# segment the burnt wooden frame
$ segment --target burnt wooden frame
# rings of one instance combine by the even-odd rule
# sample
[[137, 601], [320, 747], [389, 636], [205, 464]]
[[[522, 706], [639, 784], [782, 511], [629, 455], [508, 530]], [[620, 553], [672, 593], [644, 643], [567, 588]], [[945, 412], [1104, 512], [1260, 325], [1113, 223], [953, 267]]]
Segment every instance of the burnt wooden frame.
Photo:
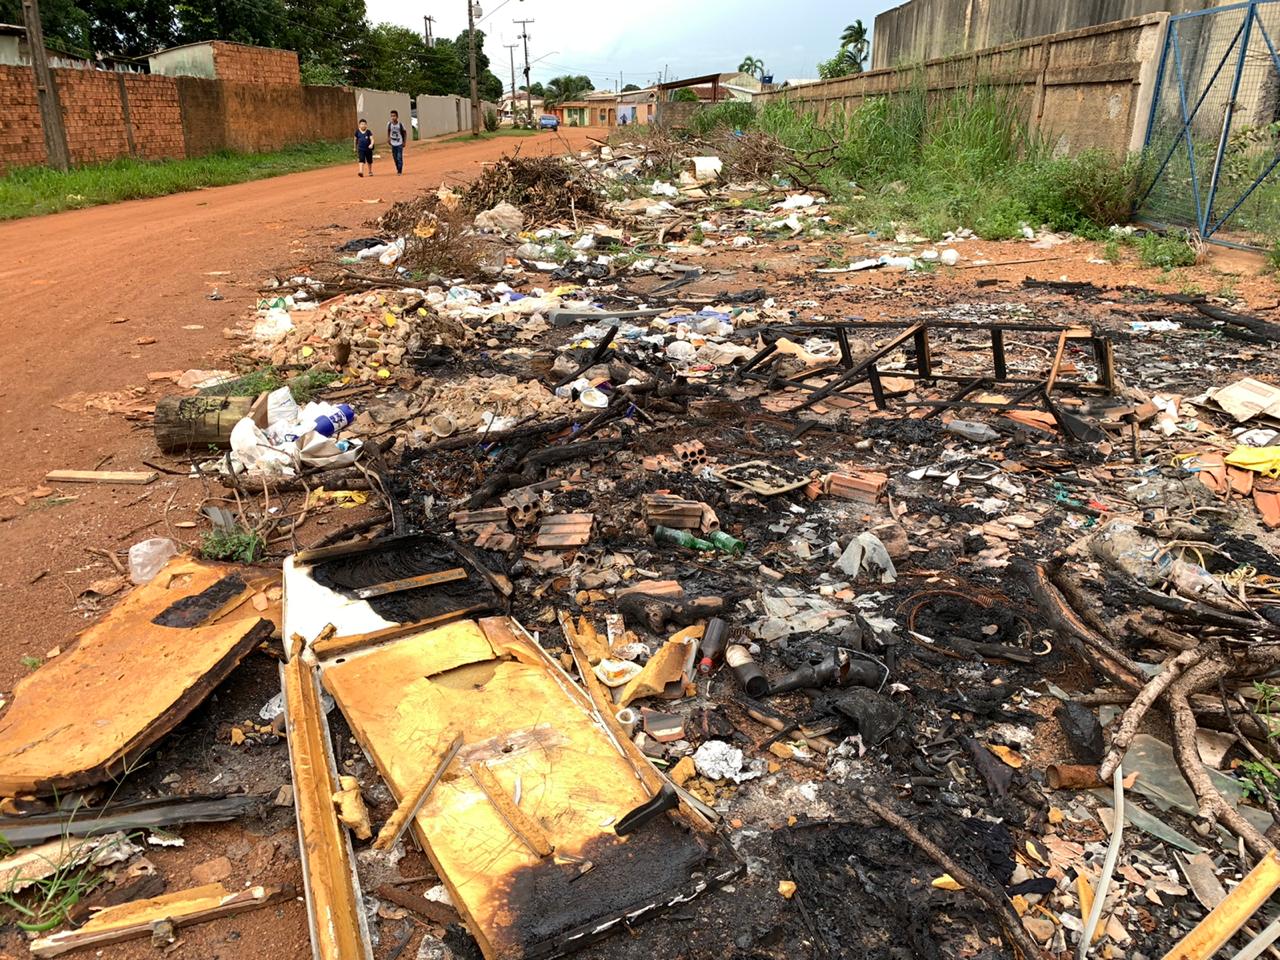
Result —
[[[840, 395], [865, 380], [869, 383], [876, 408], [883, 411], [889, 407], [877, 363], [910, 340], [915, 346], [915, 370], [893, 371], [892, 376], [919, 380], [956, 382], [961, 386], [950, 399], [905, 401], [907, 405], [933, 407], [926, 418], [954, 406], [995, 408], [1001, 410], [1038, 409], [1025, 403], [1036, 396], [1061, 423], [1060, 415], [1049, 395], [1056, 386], [1112, 394], [1115, 386], [1112, 341], [1090, 328], [1037, 323], [995, 324], [966, 321], [925, 321], [906, 324], [896, 321], [863, 321], [808, 323], [765, 329], [765, 346], [736, 371], [736, 377], [807, 391], [810, 395], [796, 410], [804, 410], [831, 394]], [[933, 368], [933, 353], [929, 335], [932, 330], [961, 330], [984, 331], [990, 333], [993, 368], [991, 376], [966, 376], [936, 373]], [[834, 333], [840, 352], [839, 360], [792, 378], [764, 369], [778, 353], [777, 338], [796, 333]], [[1060, 337], [1053, 367], [1044, 379], [1010, 378], [1008, 372], [1004, 339], [1006, 333], [1053, 333]], [[1088, 340], [1099, 368], [1099, 384], [1060, 380], [1058, 374], [1066, 342]], [[849, 341], [849, 331], [903, 328], [888, 343], [860, 358], [854, 358]], [[966, 400], [967, 396], [976, 389], [1000, 385], [1023, 387], [1010, 400], [1001, 402]], [[807, 382], [840, 371], [831, 382], [816, 384]]]

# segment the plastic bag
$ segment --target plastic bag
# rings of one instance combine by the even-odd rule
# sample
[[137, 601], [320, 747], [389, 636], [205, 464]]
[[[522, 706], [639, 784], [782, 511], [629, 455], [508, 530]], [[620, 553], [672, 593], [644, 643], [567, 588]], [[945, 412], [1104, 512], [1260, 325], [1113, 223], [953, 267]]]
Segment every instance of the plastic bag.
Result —
[[300, 409], [293, 397], [290, 388], [286, 386], [273, 391], [268, 395], [267, 412], [267, 424], [274, 424], [282, 421], [291, 422], [298, 420], [300, 415]]
[[128, 551], [129, 573], [132, 583], [140, 585], [150, 582], [170, 560], [179, 553], [178, 543], [169, 538], [153, 538], [134, 544]]

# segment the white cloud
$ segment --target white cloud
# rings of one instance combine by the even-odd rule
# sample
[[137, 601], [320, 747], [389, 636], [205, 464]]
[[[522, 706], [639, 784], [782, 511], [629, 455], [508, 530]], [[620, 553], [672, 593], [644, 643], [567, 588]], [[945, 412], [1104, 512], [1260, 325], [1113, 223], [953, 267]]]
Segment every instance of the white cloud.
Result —
[[[652, 0], [641, 6], [616, 4], [600, 0], [481, 0], [484, 16], [479, 26], [487, 35], [486, 50], [496, 73], [505, 80], [509, 75], [508, 55], [502, 44], [520, 42], [514, 19], [531, 19], [529, 50], [533, 80], [543, 81], [562, 73], [586, 73], [600, 89], [615, 87], [621, 71], [623, 83], [647, 84], [666, 69], [668, 76], [677, 78], [735, 69], [745, 55], [760, 56], [776, 79], [817, 76], [816, 63], [835, 54], [843, 27], [859, 16], [870, 30], [875, 13], [893, 5], [883, 0], [854, 0], [839, 4], [824, 0], [793, 0], [784, 6], [775, 0]], [[370, 21], [388, 21], [421, 31], [424, 6], [409, 0], [365, 0]], [[466, 0], [430, 4], [437, 36], [455, 37], [466, 28]], [[522, 68], [523, 46], [516, 53], [518, 84]]]

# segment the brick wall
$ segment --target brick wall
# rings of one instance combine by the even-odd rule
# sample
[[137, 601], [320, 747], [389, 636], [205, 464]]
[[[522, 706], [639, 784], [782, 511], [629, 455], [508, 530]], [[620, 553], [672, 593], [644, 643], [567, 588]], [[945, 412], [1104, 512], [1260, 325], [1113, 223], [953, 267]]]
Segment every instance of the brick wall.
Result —
[[0, 172], [7, 168], [41, 164], [46, 161], [46, 155], [33, 74], [29, 67], [0, 66]]
[[114, 73], [94, 70], [60, 69], [53, 71], [62, 107], [70, 159], [73, 165], [91, 164], [129, 155], [129, 148], [117, 80]]
[[147, 160], [181, 158], [187, 155], [183, 124], [175, 79], [171, 77], [139, 74], [122, 75], [127, 96], [137, 156]]
[[290, 85], [297, 86], [301, 84], [299, 61], [296, 53], [285, 50], [257, 47], [215, 40], [212, 44], [216, 79], [236, 83], [254, 83], [270, 85]]
[[[288, 54], [293, 66], [293, 82], [268, 83], [69, 69], [54, 70], [63, 110], [71, 162], [77, 166], [133, 155], [146, 159], [197, 157], [223, 150], [254, 152], [275, 150], [296, 143], [348, 140], [355, 128], [355, 94], [348, 88], [303, 86], [298, 83], [296, 55]], [[32, 71], [28, 67], [0, 66], [0, 174], [14, 167], [40, 164], [47, 160]], [[264, 60], [279, 67], [280, 59], [273, 52], [221, 43], [235, 54], [247, 49], [253, 62]]]

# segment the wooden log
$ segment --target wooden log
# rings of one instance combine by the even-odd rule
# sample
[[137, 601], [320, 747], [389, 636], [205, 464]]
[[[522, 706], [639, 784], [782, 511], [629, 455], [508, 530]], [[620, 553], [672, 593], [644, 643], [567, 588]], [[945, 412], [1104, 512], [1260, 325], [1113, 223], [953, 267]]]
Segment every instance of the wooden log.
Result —
[[229, 448], [231, 431], [242, 418], [249, 416], [255, 398], [245, 397], [168, 396], [160, 399], [155, 406], [154, 431], [157, 445], [163, 452], [178, 452], [211, 447]]

